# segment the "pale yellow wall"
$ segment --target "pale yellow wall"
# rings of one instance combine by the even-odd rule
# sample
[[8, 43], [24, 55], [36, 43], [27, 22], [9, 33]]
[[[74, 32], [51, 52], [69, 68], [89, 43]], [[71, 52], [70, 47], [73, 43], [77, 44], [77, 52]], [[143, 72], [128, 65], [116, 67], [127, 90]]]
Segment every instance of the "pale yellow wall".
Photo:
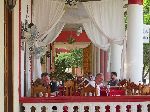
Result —
[[0, 111], [3, 112], [4, 112], [4, 0], [0, 0]]
[[18, 92], [19, 86], [19, 0], [17, 0], [16, 7], [15, 5], [14, 12], [14, 58], [13, 56], [14, 61], [13, 66], [14, 64], [14, 112], [19, 112], [19, 90]]
[[[19, 90], [18, 92], [19, 86], [19, 0], [17, 0], [16, 7], [15, 5], [14, 12], [14, 112], [19, 112]], [[28, 0], [25, 2], [24, 0], [20, 0], [23, 2], [21, 2], [22, 8], [22, 15], [23, 17], [21, 17], [21, 19], [25, 20], [22, 18], [25, 17], [24, 15], [26, 14], [26, 7], [27, 3], [29, 5], [29, 9], [30, 9], [30, 5], [31, 1], [29, 0]], [[30, 10], [29, 12], [31, 12]], [[29, 15], [30, 17], [30, 14]]]
[[[14, 112], [19, 112], [19, 91], [18, 93], [19, 85], [19, 0], [17, 0], [16, 7], [15, 5], [14, 12], [14, 29], [13, 27], [14, 31], [14, 58], [13, 56], [14, 64], [13, 62], [14, 67], [13, 71], [14, 76], [13, 81], [14, 79]], [[4, 112], [4, 99], [3, 101], [4, 97], [4, 1], [2, 0], [0, 2], [0, 111], [3, 112]]]

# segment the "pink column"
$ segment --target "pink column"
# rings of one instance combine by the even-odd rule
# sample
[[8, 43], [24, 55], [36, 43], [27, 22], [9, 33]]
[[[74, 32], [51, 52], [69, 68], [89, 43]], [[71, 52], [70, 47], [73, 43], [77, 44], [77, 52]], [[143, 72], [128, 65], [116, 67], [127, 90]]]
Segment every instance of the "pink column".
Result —
[[109, 75], [107, 71], [108, 59], [108, 52], [106, 51], [104, 51], [104, 77], [105, 81], [108, 81], [110, 79]]
[[100, 50], [100, 72], [104, 74], [104, 51], [102, 50]]
[[99, 48], [95, 49], [97, 50], [96, 59], [96, 66], [97, 64], [96, 69], [96, 73], [100, 73], [100, 49]]

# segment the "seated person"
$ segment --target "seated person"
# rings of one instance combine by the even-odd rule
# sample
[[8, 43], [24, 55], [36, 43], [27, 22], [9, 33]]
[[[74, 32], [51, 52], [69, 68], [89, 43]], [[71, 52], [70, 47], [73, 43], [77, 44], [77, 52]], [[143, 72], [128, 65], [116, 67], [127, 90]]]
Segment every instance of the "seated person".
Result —
[[104, 86], [103, 82], [104, 78], [104, 75], [102, 73], [98, 73], [96, 76], [95, 81], [97, 88], [97, 96], [100, 96], [100, 88]]
[[34, 85], [42, 85], [46, 87], [49, 86], [50, 82], [50, 78], [48, 74], [49, 73], [42, 73], [41, 76], [41, 78], [39, 78], [34, 81]]
[[111, 72], [111, 79], [108, 83], [108, 85], [112, 86], [116, 86], [118, 83], [119, 82], [117, 78], [117, 73], [115, 72]]
[[42, 85], [42, 79], [38, 78], [32, 83], [34, 86]]
[[78, 76], [77, 79], [77, 84], [79, 84], [83, 83], [84, 79], [82, 76]]
[[45, 72], [46, 73], [42, 73], [41, 75], [41, 79], [42, 83], [45, 87], [49, 86], [50, 82], [51, 82], [50, 79], [49, 74]]
[[31, 92], [31, 96], [42, 97], [44, 94], [47, 98], [48, 96], [48, 95], [50, 92], [50, 78], [48, 73], [42, 73], [41, 76], [41, 78], [36, 79], [32, 84], [31, 89], [32, 87]]
[[96, 76], [95, 81], [96, 85], [100, 85], [102, 88], [103, 84], [104, 76], [102, 73], [98, 73]]
[[58, 85], [59, 87], [58, 80], [57, 82], [55, 77], [52, 77], [52, 79], [50, 83], [51, 91], [53, 95], [57, 95], [58, 89]]

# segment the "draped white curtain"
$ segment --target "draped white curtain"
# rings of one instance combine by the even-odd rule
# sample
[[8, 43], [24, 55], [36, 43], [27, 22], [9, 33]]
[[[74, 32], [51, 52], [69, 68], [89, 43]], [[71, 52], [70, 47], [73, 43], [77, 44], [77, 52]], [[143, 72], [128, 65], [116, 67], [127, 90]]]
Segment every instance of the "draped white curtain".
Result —
[[[49, 43], [54, 41], [60, 33], [62, 30], [65, 24], [64, 22], [59, 22], [63, 15], [65, 11], [64, 10], [65, 3], [62, 1], [44, 0], [34, 0], [33, 7], [33, 22], [37, 27], [39, 32], [39, 36], [37, 41], [35, 43], [37, 44], [35, 44], [37, 48], [40, 47], [48, 45]], [[41, 77], [41, 72], [42, 74], [41, 67], [40, 58], [39, 58], [41, 54], [35, 54], [34, 56], [33, 63], [32, 68], [33, 66], [33, 80], [34, 80]]]
[[65, 24], [64, 22], [58, 22], [55, 27], [51, 30], [47, 36], [40, 41], [38, 43], [39, 46], [44, 46], [49, 44], [53, 42], [58, 36], [61, 32]]
[[90, 19], [89, 18], [89, 17], [82, 3], [78, 3], [80, 4], [77, 4], [77, 8], [71, 8], [65, 9], [65, 12], [62, 18], [61, 17], [61, 21], [66, 23], [69, 24], [80, 24]]
[[34, 0], [33, 5], [33, 23], [38, 26], [37, 27], [39, 32], [39, 40], [43, 40], [43, 38], [51, 32], [51, 31], [60, 20], [64, 13], [65, 12], [64, 9], [65, 4], [64, 1], [60, 1], [46, 0]]
[[103, 0], [101, 1], [95, 1], [83, 2], [83, 4], [90, 18], [94, 23], [95, 25], [98, 29], [102, 36], [103, 36], [109, 40], [109, 42], [112, 42], [118, 44], [123, 44], [123, 41], [125, 37], [125, 33], [124, 18], [123, 4], [123, 0]]
[[108, 39], [103, 36], [98, 30], [98, 28], [94, 25], [96, 24], [92, 24], [94, 23], [90, 20], [87, 22], [83, 23], [84, 28], [88, 36], [92, 42], [95, 46], [104, 50], [107, 50], [108, 49], [110, 44], [109, 45]]

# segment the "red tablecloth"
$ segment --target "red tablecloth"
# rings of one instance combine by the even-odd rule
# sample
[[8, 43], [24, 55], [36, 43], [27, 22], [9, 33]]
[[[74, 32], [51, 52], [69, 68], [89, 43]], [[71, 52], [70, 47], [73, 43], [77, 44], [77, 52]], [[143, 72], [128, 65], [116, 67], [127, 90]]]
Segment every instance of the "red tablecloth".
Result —
[[112, 96], [118, 96], [125, 95], [125, 90], [120, 90], [110, 89], [110, 91], [109, 95]]
[[120, 90], [120, 89], [116, 87], [112, 87], [108, 90], [107, 88], [101, 88], [100, 91], [100, 95], [103, 96], [118, 96], [125, 95], [125, 90]]

